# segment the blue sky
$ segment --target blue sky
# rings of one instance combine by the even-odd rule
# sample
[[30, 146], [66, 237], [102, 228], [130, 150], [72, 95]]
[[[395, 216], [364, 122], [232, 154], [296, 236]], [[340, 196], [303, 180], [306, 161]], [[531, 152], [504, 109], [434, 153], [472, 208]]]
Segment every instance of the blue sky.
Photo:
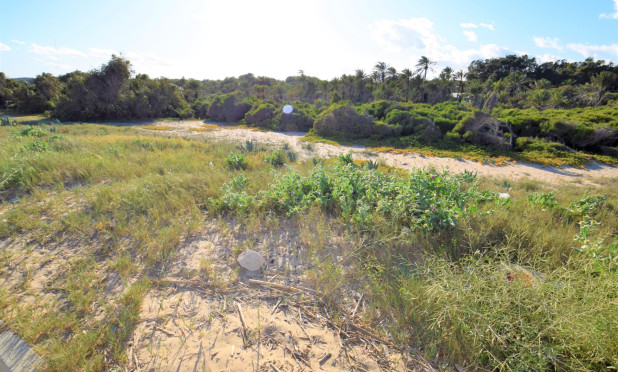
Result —
[[326, 0], [304, 1], [282, 0], [185, 0], [150, 0], [62, 1], [0, 0], [0, 70], [10, 77], [32, 77], [45, 71], [57, 75], [76, 70], [89, 71], [108, 61], [112, 53], [120, 53], [131, 61], [135, 72], [148, 74], [153, 77], [216, 79], [249, 73], [283, 79], [302, 70], [308, 75], [329, 79], [360, 69], [370, 72], [377, 61], [383, 61], [399, 70], [413, 68], [422, 55], [438, 62], [437, 70], [449, 66], [455, 69], [466, 68], [472, 60], [497, 57], [509, 54], [529, 54], [541, 62], [560, 59], [582, 61], [587, 57], [618, 63], [618, 0], [468, 0], [407, 0]]

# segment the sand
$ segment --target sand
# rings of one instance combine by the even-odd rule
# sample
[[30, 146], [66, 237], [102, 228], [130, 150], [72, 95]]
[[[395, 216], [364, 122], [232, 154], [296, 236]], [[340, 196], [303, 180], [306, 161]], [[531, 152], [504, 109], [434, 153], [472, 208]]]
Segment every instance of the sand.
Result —
[[204, 138], [210, 140], [243, 144], [248, 140], [255, 140], [258, 144], [279, 148], [285, 146], [298, 154], [298, 158], [302, 160], [314, 158], [329, 158], [351, 152], [355, 160], [365, 161], [370, 160], [382, 162], [389, 166], [404, 169], [414, 169], [432, 167], [439, 171], [444, 170], [455, 173], [460, 173], [466, 171], [475, 172], [480, 176], [485, 176], [514, 181], [525, 179], [537, 180], [553, 184], [571, 184], [586, 185], [597, 184], [599, 179], [613, 179], [618, 178], [618, 167], [595, 163], [581, 169], [568, 166], [560, 168], [527, 163], [518, 163], [499, 166], [488, 164], [481, 164], [475, 161], [442, 157], [428, 157], [418, 153], [409, 152], [405, 154], [390, 152], [377, 152], [367, 148], [356, 146], [333, 145], [321, 143], [311, 143], [303, 140], [304, 132], [266, 132], [223, 125], [219, 123], [207, 123], [217, 129], [198, 132], [193, 129], [201, 128], [206, 122], [193, 120], [155, 123], [148, 124], [172, 127], [168, 130], [153, 130], [141, 129], [150, 133], [180, 136], [190, 138]]

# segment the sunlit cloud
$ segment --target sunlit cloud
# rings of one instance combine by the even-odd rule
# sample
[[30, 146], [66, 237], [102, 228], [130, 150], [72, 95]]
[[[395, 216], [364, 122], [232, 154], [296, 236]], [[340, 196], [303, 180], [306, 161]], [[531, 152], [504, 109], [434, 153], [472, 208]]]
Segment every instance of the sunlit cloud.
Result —
[[544, 55], [539, 55], [535, 56], [536, 60], [541, 63], [551, 62], [562, 61], [560, 60], [565, 60], [565, 58], [561, 57], [551, 54], [542, 54]]
[[21, 45], [25, 45], [26, 43], [26, 42], [18, 40], [12, 39], [14, 40], [11, 40], [13, 43]]
[[536, 46], [542, 48], [551, 48], [559, 50], [562, 50], [562, 46], [559, 45], [559, 40], [558, 38], [546, 37], [533, 37], [533, 40]]
[[107, 58], [111, 58], [112, 55], [119, 55], [120, 53], [114, 50], [110, 49], [104, 49], [96, 48], [90, 47], [92, 48], [88, 48], [88, 55], [94, 57]]
[[495, 28], [493, 24], [481, 23], [480, 22], [479, 26], [483, 27], [492, 31], [495, 31]]
[[475, 42], [479, 39], [474, 31], [466, 30], [468, 31], [463, 31], [463, 33], [466, 37], [467, 40], [473, 42]]
[[598, 17], [602, 18], [613, 19], [618, 19], [618, 0], [614, 0], [614, 8], [615, 12], [614, 13], [606, 14], [602, 14]]
[[373, 23], [372, 38], [381, 45], [386, 53], [390, 53], [398, 57], [403, 54], [407, 57], [407, 64], [415, 64], [421, 56], [426, 56], [444, 66], [449, 66], [457, 69], [467, 67], [472, 60], [495, 58], [507, 54], [508, 49], [494, 44], [481, 45], [478, 49], [461, 49], [451, 44], [434, 30], [433, 22], [425, 18], [412, 18], [414, 19], [391, 21], [386, 19]]
[[57, 56], [86, 57], [87, 55], [80, 51], [73, 49], [64, 47], [60, 48], [57, 48], [45, 46], [41, 46], [33, 43], [31, 48], [29, 52], [40, 55], [51, 56]]
[[604, 45], [592, 45], [571, 43], [567, 45], [567, 48], [577, 52], [586, 58], [591, 57], [598, 59], [604, 54], [608, 54], [618, 56], [618, 44]]
[[462, 23], [459, 25], [463, 28], [469, 29], [472, 28], [477, 29], [475, 28], [482, 27], [488, 29], [492, 31], [495, 31], [495, 28], [493, 24], [483, 23], [479, 23], [478, 25], [474, 23]]
[[8, 45], [1, 43], [0, 44], [0, 51], [10, 51], [11, 49]]

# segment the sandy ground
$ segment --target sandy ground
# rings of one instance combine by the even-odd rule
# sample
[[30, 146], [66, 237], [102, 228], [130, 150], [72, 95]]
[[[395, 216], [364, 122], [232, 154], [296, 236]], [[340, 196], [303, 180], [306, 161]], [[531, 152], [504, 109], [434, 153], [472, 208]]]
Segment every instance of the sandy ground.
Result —
[[207, 123], [218, 127], [214, 130], [202, 131], [195, 131], [206, 122], [191, 120], [171, 122], [147, 123], [151, 125], [159, 125], [172, 127], [168, 130], [143, 130], [153, 133], [181, 136], [191, 138], [204, 138], [217, 141], [228, 141], [243, 144], [248, 140], [255, 140], [258, 144], [279, 147], [286, 145], [293, 151], [297, 153], [300, 159], [323, 158], [328, 158], [352, 152], [354, 160], [378, 160], [389, 166], [405, 169], [432, 167], [438, 170], [447, 169], [451, 172], [459, 173], [466, 171], [475, 172], [480, 176], [487, 176], [511, 181], [525, 179], [533, 179], [555, 184], [569, 183], [582, 185], [595, 184], [595, 179], [610, 178], [618, 178], [618, 168], [601, 164], [594, 164], [582, 169], [570, 167], [557, 168], [525, 163], [521, 163], [499, 166], [484, 164], [471, 160], [435, 157], [427, 157], [417, 153], [410, 152], [405, 154], [385, 152], [375, 152], [367, 148], [352, 146], [339, 146], [321, 143], [308, 143], [301, 138], [306, 134], [302, 132], [265, 132], [222, 125], [217, 123]]
[[[359, 304], [352, 309], [341, 309], [341, 322], [336, 324], [330, 320], [333, 316], [308, 286], [304, 276], [308, 266], [302, 238], [288, 222], [276, 228], [263, 228], [258, 231], [247, 230], [231, 222], [211, 223], [204, 231], [182, 244], [174, 261], [166, 270], [160, 285], [145, 296], [140, 315], [141, 320], [134, 333], [129, 352], [131, 370], [154, 371], [348, 371], [408, 371], [432, 371], [432, 366], [409, 351], [403, 351], [366, 328], [362, 328], [358, 315], [366, 309], [361, 297], [350, 302]], [[256, 272], [247, 271], [236, 264], [237, 247], [248, 238], [254, 241], [253, 248], [266, 257], [266, 267]], [[278, 288], [255, 283], [252, 279], [286, 285]]]

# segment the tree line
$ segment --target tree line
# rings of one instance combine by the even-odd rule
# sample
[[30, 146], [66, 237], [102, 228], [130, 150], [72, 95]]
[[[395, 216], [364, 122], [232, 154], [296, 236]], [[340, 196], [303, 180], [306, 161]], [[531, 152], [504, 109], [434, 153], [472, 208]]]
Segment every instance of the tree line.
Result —
[[[534, 57], [510, 55], [505, 57], [473, 61], [466, 70], [455, 71], [448, 66], [438, 70], [436, 63], [423, 55], [413, 68], [405, 68], [400, 71], [385, 62], [378, 62], [370, 72], [359, 68], [353, 73], [327, 80], [305, 75], [304, 70], [283, 80], [249, 74], [217, 80], [151, 78], [143, 73], [135, 75], [130, 62], [125, 57], [113, 55], [109, 62], [94, 70], [87, 72], [75, 71], [58, 77], [44, 73], [29, 81], [9, 79], [0, 71], [0, 105], [13, 108], [20, 113], [36, 113], [47, 112], [52, 116], [64, 121], [139, 119], [162, 117], [207, 118], [223, 95], [232, 94], [238, 100], [245, 100], [249, 108], [258, 101], [294, 101], [307, 103], [319, 107], [343, 101], [358, 105], [379, 100], [434, 104], [449, 101], [458, 101], [478, 108], [500, 106], [508, 108], [569, 108], [602, 105], [615, 98], [618, 90], [618, 66], [590, 58], [582, 62], [555, 61], [538, 64]], [[437, 76], [429, 80], [428, 75], [435, 72]]]

